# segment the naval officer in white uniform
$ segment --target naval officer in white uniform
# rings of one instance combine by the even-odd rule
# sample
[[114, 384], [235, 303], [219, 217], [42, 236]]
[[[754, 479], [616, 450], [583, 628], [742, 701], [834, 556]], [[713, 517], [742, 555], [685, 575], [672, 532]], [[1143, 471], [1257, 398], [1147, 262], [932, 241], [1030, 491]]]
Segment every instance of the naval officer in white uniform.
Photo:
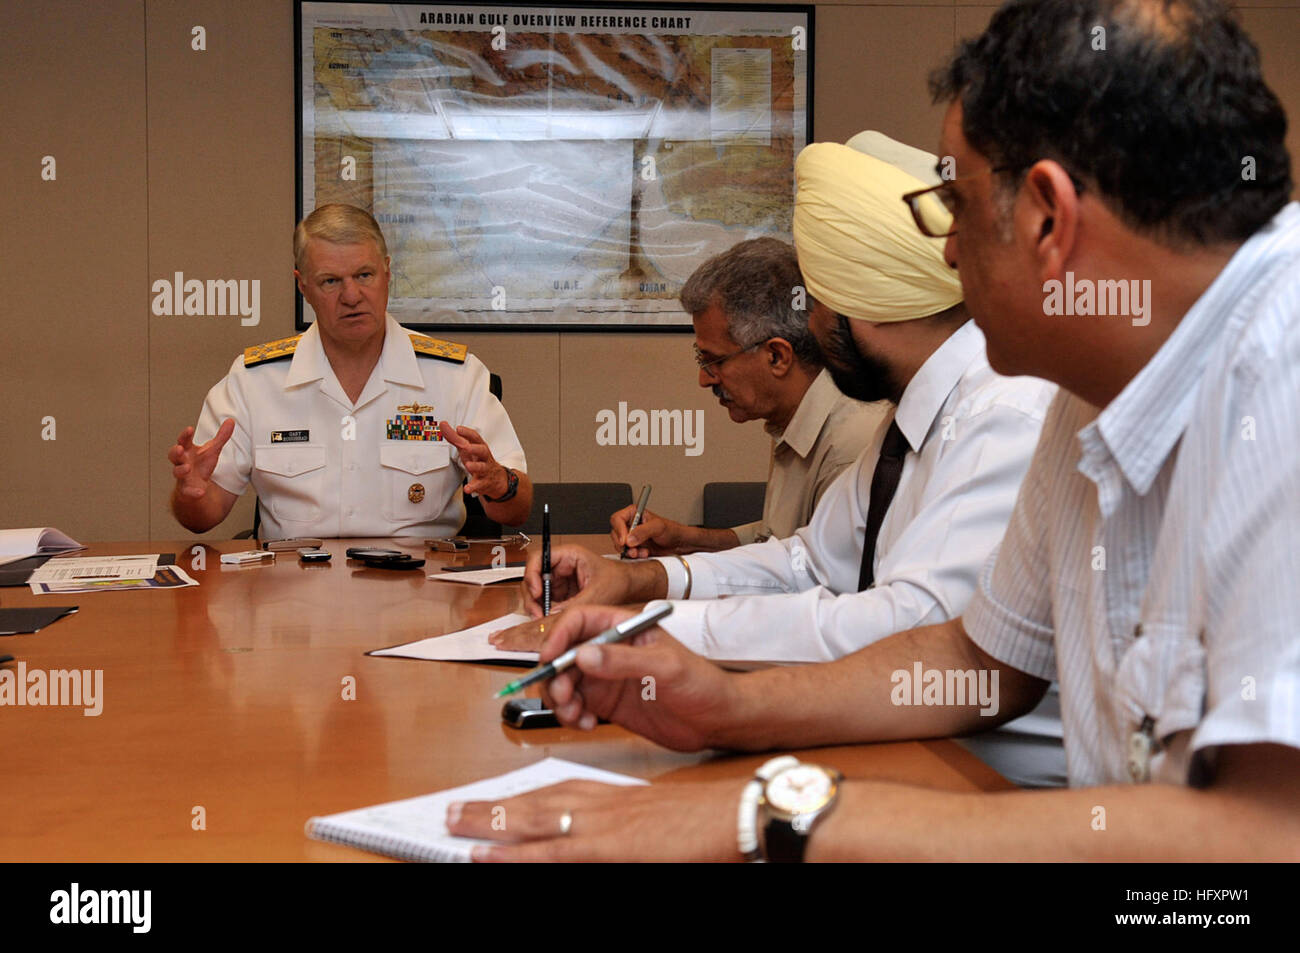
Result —
[[298, 287], [318, 318], [304, 335], [248, 348], [207, 395], [197, 427], [184, 430], [168, 454], [176, 482], [170, 505], [180, 524], [197, 533], [221, 524], [250, 482], [259, 497], [262, 538], [450, 535], [460, 529], [466, 515], [462, 492], [478, 494], [488, 518], [512, 526], [527, 521], [533, 496], [522, 447], [502, 405], [489, 391], [489, 371], [464, 347], [406, 331], [387, 312], [390, 261], [382, 232], [370, 214], [351, 205], [322, 205], [294, 230], [295, 271]]

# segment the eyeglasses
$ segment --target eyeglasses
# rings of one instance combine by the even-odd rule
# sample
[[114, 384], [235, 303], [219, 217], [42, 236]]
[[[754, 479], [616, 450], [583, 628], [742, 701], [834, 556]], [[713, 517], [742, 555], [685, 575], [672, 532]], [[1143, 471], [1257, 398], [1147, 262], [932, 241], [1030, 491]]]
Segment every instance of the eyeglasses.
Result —
[[728, 360], [762, 345], [766, 343], [766, 338], [725, 356], [707, 360], [698, 345], [693, 345], [694, 358], [700, 370], [705, 372], [710, 377], [718, 377], [715, 369]]
[[[990, 175], [1014, 170], [1018, 167], [1008, 164], [991, 168], [982, 172], [957, 178], [932, 187], [908, 193], [902, 196], [902, 200], [908, 205], [915, 222], [922, 233], [928, 237], [945, 238], [956, 232], [955, 219], [956, 205], [955, 196], [948, 190], [958, 181], [971, 179], [983, 175]], [[1082, 194], [1085, 190], [1082, 181], [1072, 173], [1068, 173], [1076, 194]]]
[[1011, 166], [1003, 165], [981, 172], [947, 181], [935, 186], [905, 194], [901, 198], [908, 206], [919, 230], [928, 237], [945, 238], [955, 233], [955, 196], [948, 190], [958, 181], [971, 179], [981, 175], [989, 175], [1010, 170]]

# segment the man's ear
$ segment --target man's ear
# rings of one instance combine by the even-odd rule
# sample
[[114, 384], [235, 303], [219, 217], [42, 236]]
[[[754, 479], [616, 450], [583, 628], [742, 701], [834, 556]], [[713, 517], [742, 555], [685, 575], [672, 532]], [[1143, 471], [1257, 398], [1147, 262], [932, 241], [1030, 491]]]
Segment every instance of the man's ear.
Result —
[[295, 277], [297, 287], [300, 293], [305, 296], [304, 280], [299, 270], [295, 268], [293, 273]]
[[765, 359], [773, 375], [779, 378], [786, 376], [793, 367], [795, 360], [793, 348], [785, 338], [773, 337], [766, 342], [764, 352]]
[[1071, 255], [1078, 234], [1080, 210], [1079, 196], [1069, 175], [1059, 163], [1051, 160], [1040, 160], [1029, 169], [1021, 192], [1023, 197], [1016, 214], [1016, 228], [1036, 257], [1040, 282], [1060, 278]]

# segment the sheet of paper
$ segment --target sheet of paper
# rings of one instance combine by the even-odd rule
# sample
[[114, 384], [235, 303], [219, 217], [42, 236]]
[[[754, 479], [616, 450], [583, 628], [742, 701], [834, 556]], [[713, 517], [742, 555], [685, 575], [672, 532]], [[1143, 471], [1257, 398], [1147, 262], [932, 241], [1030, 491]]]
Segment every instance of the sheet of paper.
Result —
[[200, 585], [179, 566], [171, 565], [157, 566], [153, 575], [149, 578], [118, 578], [76, 579], [60, 582], [30, 583], [30, 590], [35, 594], [94, 592], [121, 590], [181, 588]]
[[115, 579], [149, 579], [155, 574], [161, 554], [145, 554], [141, 555], [87, 557], [68, 557], [52, 559], [34, 571], [29, 579], [29, 583], [60, 583], [79, 580], [88, 581]]
[[422, 859], [452, 862], [468, 861], [471, 848], [489, 841], [452, 836], [444, 824], [447, 806], [454, 801], [484, 800], [495, 801], [568, 780], [588, 780], [624, 786], [646, 785], [644, 780], [556, 758], [546, 758], [528, 767], [441, 792], [312, 819], [307, 824], [307, 834], [316, 839], [341, 842], [398, 856], [418, 855]]
[[482, 586], [498, 582], [522, 579], [525, 571], [524, 566], [456, 572], [442, 572], [432, 573], [427, 576], [430, 580], [468, 584]]
[[511, 613], [485, 623], [470, 628], [401, 645], [372, 651], [366, 654], [373, 656], [389, 656], [444, 661], [514, 661], [527, 663], [536, 662], [539, 656], [537, 652], [513, 652], [498, 650], [487, 641], [490, 633], [531, 620], [529, 616], [518, 613]]

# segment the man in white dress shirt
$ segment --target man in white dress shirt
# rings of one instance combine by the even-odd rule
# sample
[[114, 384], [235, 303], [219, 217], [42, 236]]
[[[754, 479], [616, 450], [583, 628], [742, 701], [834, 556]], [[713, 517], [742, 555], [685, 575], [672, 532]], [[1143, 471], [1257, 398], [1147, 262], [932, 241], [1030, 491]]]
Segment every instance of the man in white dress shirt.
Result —
[[180, 524], [201, 533], [221, 523], [250, 483], [258, 494], [261, 538], [441, 536], [457, 532], [466, 518], [462, 492], [477, 493], [489, 518], [512, 526], [526, 522], [533, 498], [523, 450], [501, 403], [489, 392], [489, 372], [465, 347], [406, 331], [387, 313], [389, 260], [382, 232], [367, 211], [348, 205], [323, 205], [312, 212], [295, 230], [295, 277], [316, 318], [307, 332], [296, 337], [248, 348], [207, 395], [197, 427], [184, 430], [168, 454], [175, 480], [171, 507]]
[[[447, 815], [453, 833], [533, 843], [479, 850], [480, 860], [608, 857], [737, 859], [757, 853], [788, 859], [1300, 859], [1300, 676], [1297, 536], [1300, 520], [1300, 206], [1287, 202], [1292, 185], [1284, 109], [1261, 78], [1258, 53], [1231, 10], [1215, 0], [1013, 0], [931, 80], [936, 99], [949, 103], [940, 144], [958, 173], [934, 192], [955, 212], [946, 248], [999, 371], [1041, 374], [1061, 385], [1007, 532], [963, 618], [891, 636], [835, 663], [736, 675], [723, 672], [654, 628], [627, 645], [586, 646], [544, 693], [562, 723], [590, 728], [603, 716], [674, 748], [762, 749], [955, 735], [1030, 709], [1053, 676], [1059, 680], [1071, 790], [961, 795], [851, 780], [784, 818], [766, 809], [744, 780], [616, 790], [570, 784], [494, 804], [452, 804]], [[995, 716], [979, 701], [901, 691], [922, 664], [926, 670], [974, 674], [997, 687]], [[550, 658], [628, 615], [627, 609], [579, 606], [555, 620], [541, 655]], [[788, 801], [790, 765], [768, 764], [763, 796]], [[808, 792], [826, 769], [801, 764], [798, 782]], [[512, 832], [491, 831], [492, 809], [509, 811]], [[1089, 45], [1092, 24], [1109, 37], [1104, 56]], [[918, 225], [933, 231], [936, 223], [913, 196]], [[1120, 281], [1128, 282], [1128, 307], [1114, 308]], [[657, 687], [651, 702], [640, 694], [648, 676]]]

